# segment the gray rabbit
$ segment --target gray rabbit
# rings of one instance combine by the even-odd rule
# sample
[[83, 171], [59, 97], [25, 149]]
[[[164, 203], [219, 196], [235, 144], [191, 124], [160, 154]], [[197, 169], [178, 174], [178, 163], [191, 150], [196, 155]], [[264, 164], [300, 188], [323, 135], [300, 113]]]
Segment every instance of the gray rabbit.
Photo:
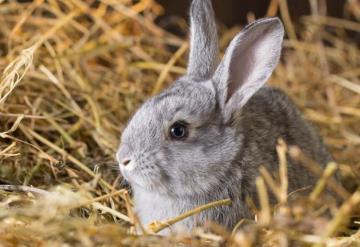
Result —
[[[330, 156], [319, 137], [310, 124], [305, 121], [294, 104], [282, 91], [265, 85], [280, 58], [284, 31], [281, 21], [277, 18], [267, 18], [256, 21], [249, 25], [232, 40], [220, 64], [217, 63], [218, 49], [218, 39], [214, 14], [210, 0], [193, 0], [190, 11], [191, 31], [189, 62], [186, 75], [180, 78], [169, 88], [160, 94], [146, 101], [134, 115], [122, 135], [121, 144], [117, 156], [121, 172], [133, 189], [136, 213], [144, 226], [156, 220], [161, 221], [178, 215], [196, 207], [213, 201], [229, 198], [233, 201], [231, 206], [223, 206], [207, 210], [180, 223], [174, 227], [190, 230], [196, 225], [211, 221], [231, 229], [240, 219], [253, 217], [245, 199], [249, 197], [256, 201], [255, 178], [259, 175], [258, 168], [263, 165], [270, 171], [278, 170], [278, 159], [276, 151], [277, 140], [281, 138], [289, 145], [295, 145], [301, 148], [304, 153], [322, 165], [330, 161]], [[314, 184], [315, 178], [304, 168], [288, 157], [289, 192]]]

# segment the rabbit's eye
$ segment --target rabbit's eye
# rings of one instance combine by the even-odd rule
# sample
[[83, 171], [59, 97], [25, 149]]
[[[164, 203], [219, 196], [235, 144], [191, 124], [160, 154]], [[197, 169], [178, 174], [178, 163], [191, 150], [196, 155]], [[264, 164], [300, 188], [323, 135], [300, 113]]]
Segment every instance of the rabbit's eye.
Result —
[[170, 136], [174, 139], [182, 139], [186, 137], [187, 135], [187, 128], [186, 123], [180, 122], [175, 122], [170, 128]]

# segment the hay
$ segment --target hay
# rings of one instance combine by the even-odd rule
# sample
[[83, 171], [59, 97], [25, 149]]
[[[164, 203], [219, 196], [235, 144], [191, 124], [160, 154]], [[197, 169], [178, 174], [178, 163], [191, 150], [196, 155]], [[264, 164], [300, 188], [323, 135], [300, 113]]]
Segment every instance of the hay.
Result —
[[[292, 97], [308, 119], [317, 125], [337, 163], [332, 163], [323, 171], [314, 169], [320, 178], [310, 197], [293, 203], [287, 201], [286, 164], [280, 163], [280, 181], [276, 181], [265, 169], [261, 169], [262, 176], [257, 180], [260, 203], [256, 222], [241, 221], [231, 234], [218, 226], [210, 225], [210, 232], [198, 229], [191, 235], [180, 235], [163, 238], [149, 234], [149, 229], [143, 226], [144, 234], [134, 235], [135, 225], [140, 226], [132, 210], [128, 193], [119, 184], [120, 178], [114, 158], [120, 135], [129, 117], [144, 99], [157, 92], [185, 72], [187, 41], [170, 34], [153, 23], [163, 9], [152, 0], [141, 0], [134, 4], [129, 0], [120, 1], [104, 0], [100, 2], [72, 0], [50, 1], [37, 0], [32, 2], [0, 1], [0, 68], [2, 75], [0, 86], [0, 184], [17, 185], [0, 187], [0, 246], [121, 246], [170, 246], [180, 242], [192, 246], [250, 246], [256, 244], [267, 246], [307, 245], [356, 246], [360, 240], [359, 221], [355, 217], [359, 215], [360, 193], [354, 190], [360, 186], [360, 68], [360, 52], [355, 40], [360, 30], [358, 22], [360, 14], [356, 1], [347, 1], [346, 13], [347, 19], [338, 19], [320, 15], [315, 1], [311, 1], [313, 15], [302, 18], [303, 28], [297, 28], [291, 21], [285, 0], [271, 2], [268, 12], [271, 16], [279, 10], [284, 20], [288, 35], [282, 60], [270, 81], [272, 85], [282, 88]], [[222, 31], [221, 45], [222, 51], [239, 27]], [[311, 161], [301, 155], [301, 151], [294, 148], [288, 152], [310, 167], [314, 167]], [[340, 202], [339, 206], [322, 193], [326, 184], [334, 191], [334, 195]], [[269, 206], [268, 193], [273, 193], [280, 203], [273, 209]], [[338, 169], [341, 173], [346, 190], [331, 176]], [[281, 143], [278, 148], [279, 158], [283, 157], [286, 147]]]

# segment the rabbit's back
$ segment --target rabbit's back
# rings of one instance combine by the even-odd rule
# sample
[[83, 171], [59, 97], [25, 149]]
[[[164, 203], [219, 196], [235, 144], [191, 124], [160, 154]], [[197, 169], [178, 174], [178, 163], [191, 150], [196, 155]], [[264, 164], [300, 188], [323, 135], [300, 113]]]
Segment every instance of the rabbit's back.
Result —
[[[253, 194], [255, 190], [254, 182], [257, 175], [259, 166], [264, 166], [272, 173], [278, 170], [278, 158], [276, 150], [277, 142], [279, 138], [283, 139], [288, 146], [294, 145], [299, 147], [305, 155], [317, 162], [320, 166], [325, 166], [331, 159], [330, 155], [319, 136], [312, 125], [304, 119], [301, 113], [288, 96], [280, 90], [270, 87], [264, 87], [257, 92], [241, 110], [238, 118], [235, 122], [239, 131], [243, 136], [243, 147], [238, 155], [239, 159], [235, 162], [242, 167], [242, 171], [244, 175], [243, 188], [252, 188], [248, 193]], [[316, 179], [310, 171], [298, 162], [288, 157], [288, 162], [289, 192], [301, 189], [314, 184]]]

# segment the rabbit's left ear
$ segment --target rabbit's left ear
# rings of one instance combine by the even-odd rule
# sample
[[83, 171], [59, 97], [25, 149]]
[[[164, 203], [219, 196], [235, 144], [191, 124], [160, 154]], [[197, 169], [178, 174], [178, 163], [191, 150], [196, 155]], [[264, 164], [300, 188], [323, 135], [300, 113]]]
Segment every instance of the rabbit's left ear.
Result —
[[214, 75], [213, 79], [217, 92], [219, 102], [225, 122], [229, 120], [233, 112], [245, 105], [248, 100], [263, 86], [270, 76], [279, 61], [284, 33], [283, 25], [278, 18], [261, 19], [249, 25], [233, 39], [225, 53], [224, 57]]
[[212, 6], [211, 0], [193, 0], [190, 9], [190, 49], [188, 66], [187, 71], [187, 75], [192, 79], [196, 81], [202, 81], [211, 78], [217, 66], [218, 44], [218, 37], [216, 23]]

